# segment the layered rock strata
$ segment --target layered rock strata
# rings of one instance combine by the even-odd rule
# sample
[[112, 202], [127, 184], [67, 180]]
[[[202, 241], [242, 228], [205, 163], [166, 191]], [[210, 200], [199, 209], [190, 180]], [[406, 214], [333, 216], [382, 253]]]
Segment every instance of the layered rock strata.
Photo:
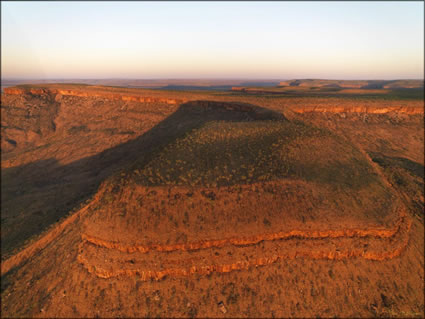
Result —
[[314, 237], [314, 234], [300, 236], [296, 234], [288, 234], [284, 237], [278, 235], [274, 237], [269, 234], [259, 235], [255, 241], [251, 241], [244, 238], [235, 238], [231, 241], [225, 241], [218, 245], [216, 241], [210, 244], [206, 240], [200, 246], [194, 243], [183, 246], [179, 245], [171, 246], [154, 246], [150, 249], [141, 250], [140, 247], [123, 247], [116, 243], [111, 243], [83, 235], [79, 250], [78, 260], [87, 271], [101, 278], [109, 278], [121, 276], [138, 276], [142, 280], [159, 280], [169, 276], [207, 275], [214, 272], [224, 273], [266, 265], [285, 259], [305, 258], [339, 260], [351, 258], [362, 258], [379, 261], [399, 256], [407, 245], [411, 222], [402, 210], [396, 228], [388, 231], [379, 233], [371, 232], [366, 229], [361, 232], [351, 232], [347, 229], [346, 235], [329, 233], [327, 237]]

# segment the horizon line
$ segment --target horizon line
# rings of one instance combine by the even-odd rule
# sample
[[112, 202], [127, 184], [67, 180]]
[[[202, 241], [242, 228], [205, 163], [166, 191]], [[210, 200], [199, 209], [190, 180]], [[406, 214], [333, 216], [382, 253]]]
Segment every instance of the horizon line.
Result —
[[301, 80], [327, 80], [336, 81], [340, 80], [345, 81], [388, 81], [411, 80], [424, 80], [424, 78], [402, 78], [380, 79], [378, 78], [374, 79], [356, 78], [358, 79], [330, 78], [309, 77], [295, 78], [258, 78], [252, 77], [242, 78], [220, 78], [216, 77], [206, 78], [201, 77], [199, 78], [180, 78], [176, 77], [150, 78], [137, 78], [115, 77], [92, 77], [88, 78], [82, 77], [52, 77], [50, 78], [1, 78], [1, 81], [11, 81], [34, 80], [42, 81], [57, 80], [136, 80], [149, 81], [172, 80], [226, 80], [230, 81], [243, 80], [271, 81], [278, 81]]

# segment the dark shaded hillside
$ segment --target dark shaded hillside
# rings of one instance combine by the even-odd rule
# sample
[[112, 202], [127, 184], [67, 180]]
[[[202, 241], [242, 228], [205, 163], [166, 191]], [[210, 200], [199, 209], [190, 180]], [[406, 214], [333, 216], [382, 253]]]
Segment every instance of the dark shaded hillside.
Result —
[[[201, 127], [206, 123], [212, 121], [252, 121], [257, 119], [284, 120], [284, 115], [252, 105], [240, 103], [217, 103], [206, 101], [199, 101], [181, 105], [174, 113], [140, 136], [127, 142], [103, 151], [96, 155], [83, 158], [66, 165], [62, 165], [54, 158], [36, 161], [20, 166], [2, 169], [2, 243], [3, 259], [14, 249], [21, 246], [25, 241], [38, 234], [49, 226], [68, 214], [72, 209], [92, 196], [101, 182], [118, 170], [122, 170], [136, 161], [138, 168], [153, 159], [162, 148], [192, 130]], [[78, 135], [86, 134], [85, 130], [71, 131], [73, 139], [78, 140]]]

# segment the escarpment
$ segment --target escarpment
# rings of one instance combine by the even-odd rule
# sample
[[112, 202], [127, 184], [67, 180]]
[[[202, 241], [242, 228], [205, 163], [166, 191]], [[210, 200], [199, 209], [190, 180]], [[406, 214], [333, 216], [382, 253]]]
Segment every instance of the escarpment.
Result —
[[423, 108], [403, 106], [394, 106], [384, 107], [386, 106], [379, 107], [357, 106], [351, 106], [329, 107], [323, 106], [301, 107], [303, 106], [293, 108], [293, 111], [299, 113], [353, 113], [376, 114], [385, 114], [389, 113], [402, 114], [414, 115], [419, 114], [423, 114], [424, 110]]
[[46, 94], [42, 94], [34, 96], [20, 93], [18, 94], [2, 94], [1, 111], [1, 131], [2, 151], [7, 152], [12, 150], [18, 146], [25, 145], [37, 145], [42, 142], [41, 139], [52, 134], [56, 131], [55, 119], [58, 114], [61, 104], [57, 102], [54, 95]]
[[[375, 239], [367, 238], [360, 240], [358, 238], [346, 237], [335, 239], [315, 239], [307, 237], [302, 240], [297, 238], [282, 238], [272, 243], [266, 241], [260, 248], [257, 244], [243, 242], [240, 247], [231, 247], [217, 246], [210, 251], [198, 249], [190, 254], [178, 255], [175, 250], [165, 250], [167, 254], [162, 254], [158, 251], [147, 254], [142, 254], [134, 252], [125, 253], [114, 251], [117, 247], [112, 246], [102, 249], [100, 243], [84, 237], [79, 249], [80, 253], [77, 258], [87, 271], [101, 278], [109, 278], [121, 276], [137, 276], [144, 281], [152, 279], [160, 280], [168, 276], [208, 275], [215, 272], [224, 273], [272, 264], [280, 260], [301, 258], [316, 259], [341, 260], [355, 258], [361, 258], [378, 261], [398, 257], [407, 246], [411, 221], [402, 219], [397, 231], [391, 235], [389, 239], [381, 238]], [[107, 264], [102, 260], [108, 260]]]
[[312, 79], [301, 79], [299, 80], [289, 80], [280, 82], [279, 86], [304, 87], [335, 87], [356, 89], [359, 88], [397, 88], [401, 89], [412, 88], [424, 88], [424, 80], [334, 80]]
[[[115, 93], [102, 90], [61, 89], [52, 87], [45, 88], [29, 87], [9, 87], [4, 89], [4, 93], [2, 93], [2, 151], [8, 152], [18, 148], [33, 146], [38, 147], [44, 142], [41, 140], [55, 132], [57, 126], [63, 124], [61, 118], [57, 124], [57, 119], [60, 111], [70, 113], [66, 108], [72, 107], [66, 102], [66, 97], [74, 97], [94, 100], [98, 99], [112, 102], [124, 102], [145, 103], [169, 105], [177, 105], [186, 101], [183, 99], [173, 99], [157, 97], [143, 96], [132, 94]], [[88, 109], [78, 114], [82, 116], [87, 112], [97, 111]], [[82, 126], [75, 125], [67, 128], [85, 128]], [[71, 120], [69, 117], [65, 120]], [[81, 121], [81, 117], [77, 121]]]
[[171, 104], [178, 104], [188, 101], [184, 99], [172, 99], [157, 97], [145, 96], [141, 96], [137, 94], [115, 93], [100, 89], [98, 90], [69, 89], [49, 88], [30, 88], [10, 87], [8, 88], [4, 88], [4, 93], [12, 95], [26, 95], [39, 96], [50, 95], [57, 96], [58, 100], [62, 96], [92, 97], [105, 98], [111, 100], [117, 100], [138, 102], [145, 103], [152, 103], [157, 102]]

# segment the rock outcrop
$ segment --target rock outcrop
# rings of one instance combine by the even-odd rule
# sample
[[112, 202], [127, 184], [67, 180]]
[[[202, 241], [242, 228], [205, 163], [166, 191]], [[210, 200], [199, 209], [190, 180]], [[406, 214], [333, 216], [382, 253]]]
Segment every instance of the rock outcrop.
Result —
[[346, 88], [357, 89], [361, 88], [368, 89], [383, 89], [390, 88], [394, 89], [413, 88], [424, 88], [424, 80], [333, 80], [311, 79], [300, 79], [298, 80], [289, 80], [280, 82], [279, 86], [289, 86], [312, 87], [329, 87]]
[[425, 113], [423, 108], [401, 106], [399, 107], [395, 106], [385, 107], [378, 107], [356, 106], [327, 107], [325, 106], [309, 107], [297, 106], [292, 109], [294, 112], [301, 113], [317, 112], [318, 113], [359, 113], [376, 114], [397, 113], [412, 114], [410, 115], [421, 114]]
[[396, 257], [400, 255], [408, 243], [411, 223], [404, 212], [400, 212], [400, 218], [396, 226], [397, 230], [367, 236], [368, 230], [349, 234], [341, 237], [315, 237], [297, 237], [299, 236], [269, 238], [259, 247], [261, 242], [249, 242], [242, 239], [238, 242], [223, 242], [223, 246], [187, 247], [193, 251], [182, 254], [175, 250], [185, 247], [167, 247], [163, 250], [156, 247], [156, 251], [142, 250], [120, 249], [119, 245], [108, 245], [83, 235], [77, 259], [87, 271], [101, 278], [109, 278], [121, 276], [138, 276], [142, 280], [160, 280], [167, 276], [207, 275], [216, 272], [223, 273], [271, 264], [280, 260], [301, 258], [339, 260], [351, 258], [361, 258], [379, 261]]
[[140, 96], [136, 94], [114, 93], [109, 92], [100, 90], [99, 91], [93, 90], [81, 90], [50, 88], [30, 88], [12, 87], [4, 88], [4, 94], [21, 95], [25, 95], [29, 94], [34, 95], [51, 95], [58, 96], [57, 98], [68, 95], [72, 96], [83, 97], [97, 97], [104, 98], [112, 100], [117, 100], [138, 102], [145, 103], [155, 102], [171, 104], [179, 104], [188, 101], [184, 99], [170, 99], [158, 97], [152, 97]]

